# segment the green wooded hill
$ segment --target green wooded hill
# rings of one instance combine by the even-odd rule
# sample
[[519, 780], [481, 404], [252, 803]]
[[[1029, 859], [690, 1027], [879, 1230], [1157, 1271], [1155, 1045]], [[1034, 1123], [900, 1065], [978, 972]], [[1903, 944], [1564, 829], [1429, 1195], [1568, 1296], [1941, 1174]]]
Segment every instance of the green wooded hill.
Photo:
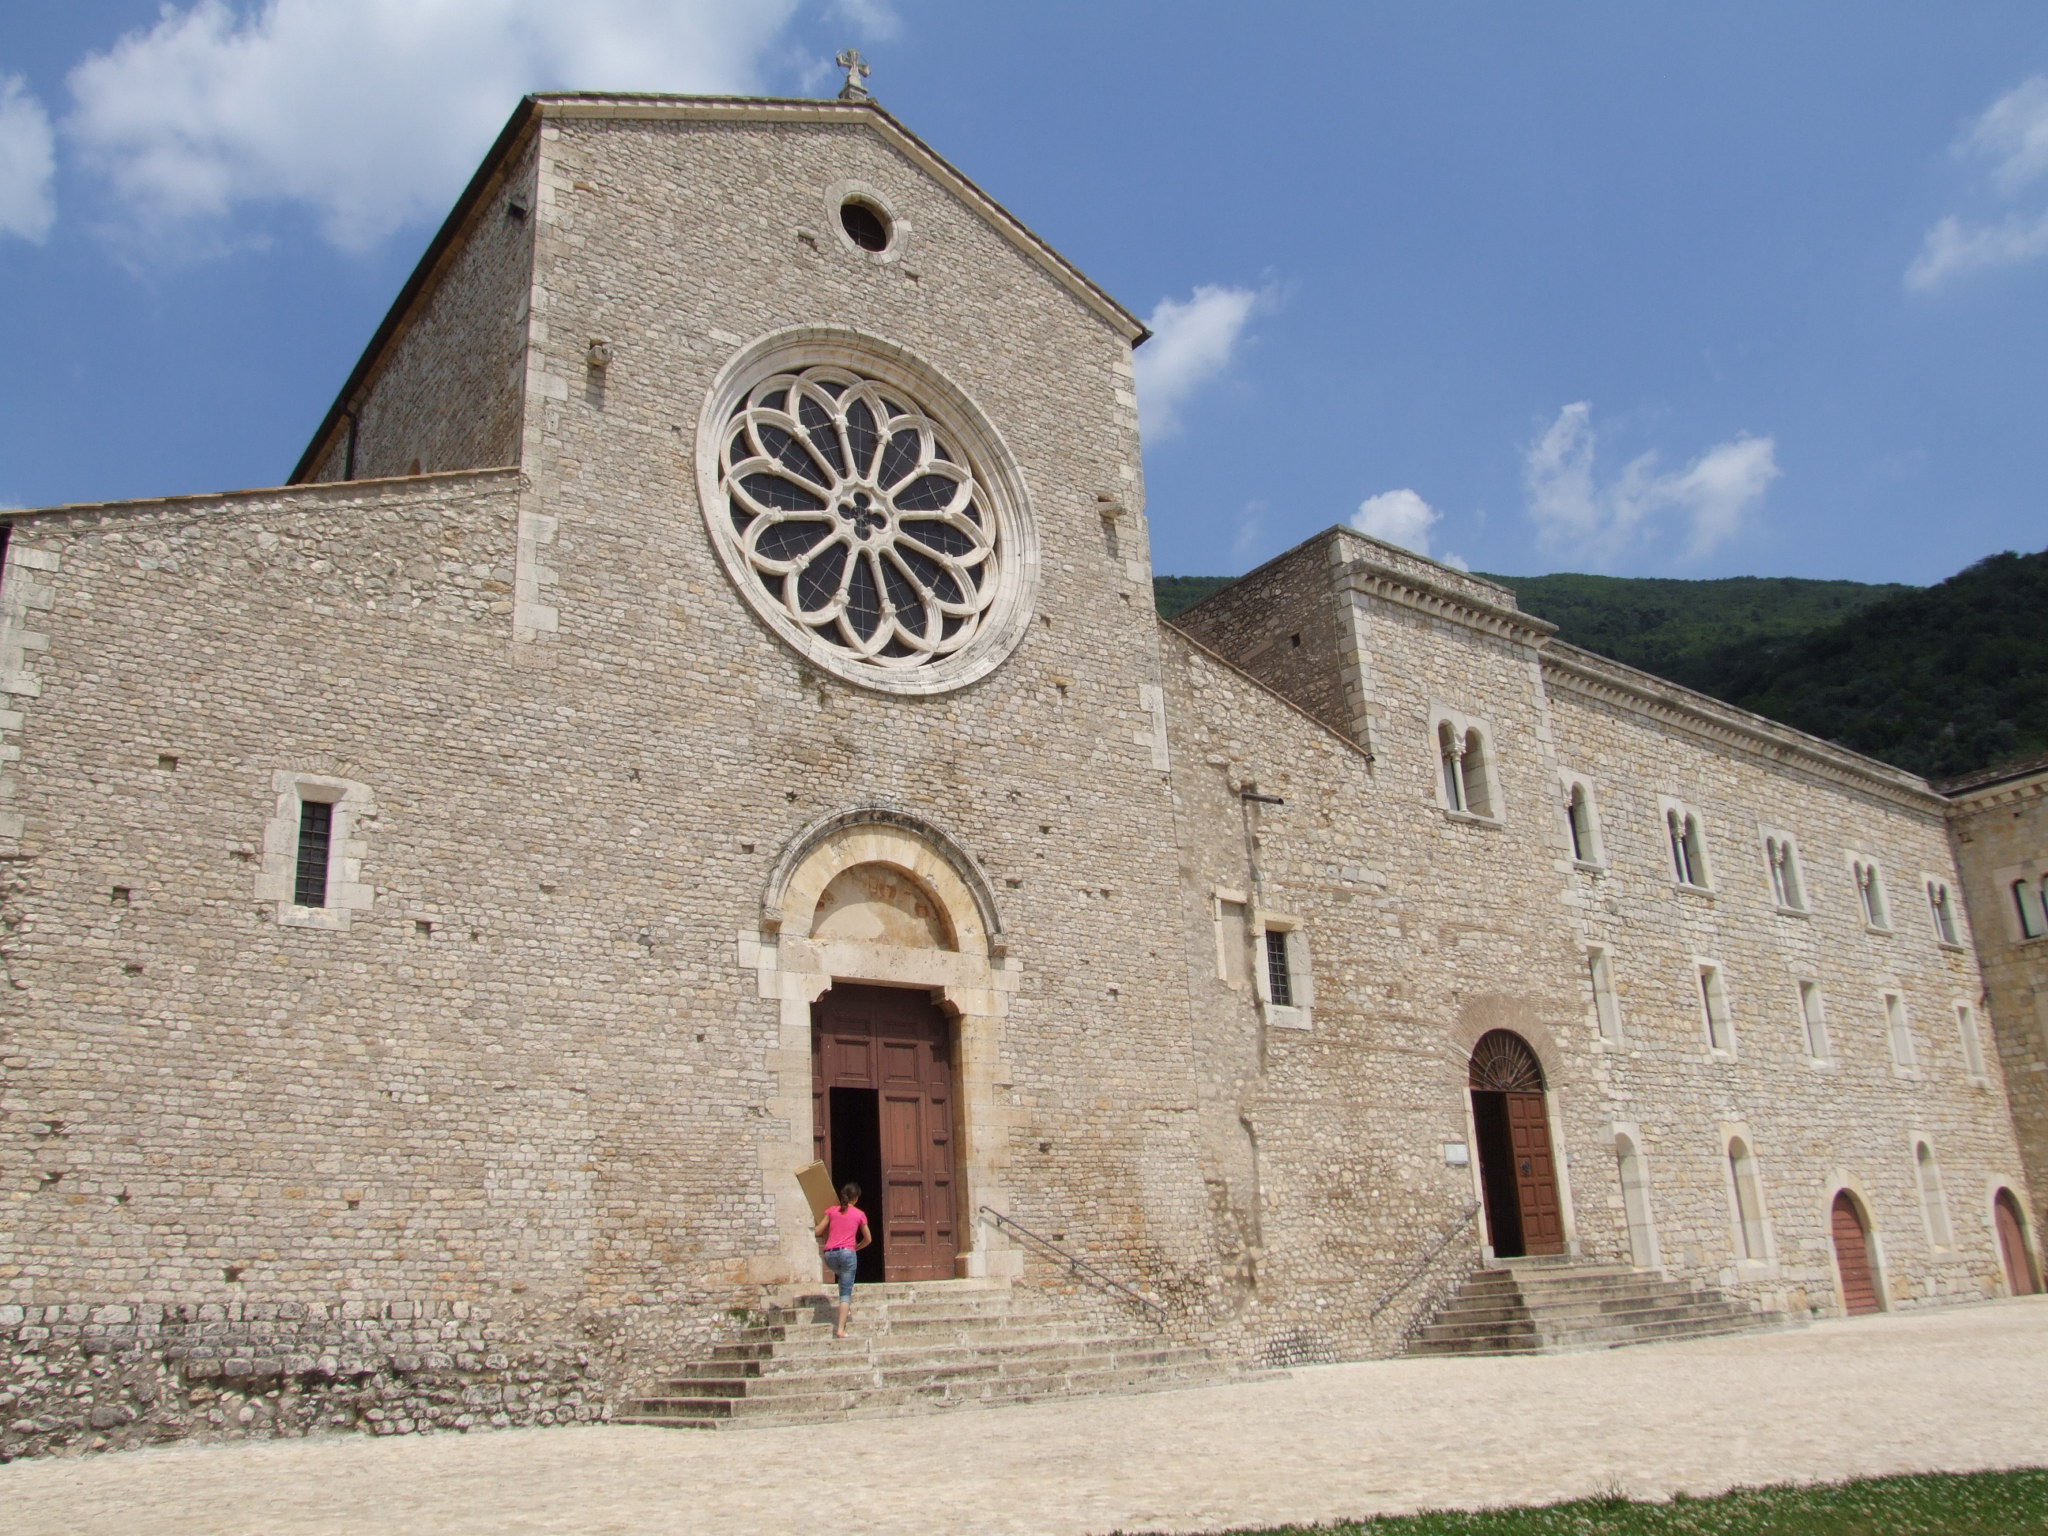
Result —
[[[1514, 590], [1521, 608], [1558, 624], [1561, 638], [1937, 780], [2048, 751], [2048, 553], [1994, 555], [1930, 588], [1788, 578], [1737, 578], [1703, 581], [1562, 574], [1538, 577], [1484, 577]], [[1160, 612], [1168, 618], [1228, 583], [1228, 578], [1166, 577], [1156, 583]]]

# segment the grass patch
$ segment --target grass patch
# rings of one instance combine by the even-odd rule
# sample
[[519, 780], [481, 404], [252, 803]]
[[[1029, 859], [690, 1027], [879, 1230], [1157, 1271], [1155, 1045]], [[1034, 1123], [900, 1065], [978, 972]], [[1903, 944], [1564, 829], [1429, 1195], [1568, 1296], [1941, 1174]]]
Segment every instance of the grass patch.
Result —
[[1668, 1503], [1642, 1503], [1616, 1495], [1536, 1508], [1475, 1511], [1440, 1511], [1333, 1524], [1237, 1530], [1229, 1536], [2008, 1536], [2012, 1533], [2048, 1533], [2048, 1469], [1986, 1473], [1909, 1475], [1832, 1484], [1742, 1489], [1711, 1498], [1678, 1498]]

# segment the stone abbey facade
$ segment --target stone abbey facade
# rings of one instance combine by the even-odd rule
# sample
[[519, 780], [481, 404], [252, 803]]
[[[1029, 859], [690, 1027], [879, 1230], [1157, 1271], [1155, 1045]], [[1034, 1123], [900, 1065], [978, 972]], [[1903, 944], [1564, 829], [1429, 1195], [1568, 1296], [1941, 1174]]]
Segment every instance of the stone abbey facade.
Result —
[[0, 1452], [192, 1432], [593, 1419], [647, 1370], [818, 1267], [796, 1169], [819, 1155], [883, 1193], [876, 1270], [891, 1278], [1051, 1278], [988, 1213], [999, 1212], [1155, 1295], [1187, 1331], [1274, 1361], [1392, 1352], [1486, 1253], [1572, 1253], [1661, 1269], [1797, 1316], [1985, 1297], [2032, 1285], [2035, 1220], [2005, 1087], [2041, 1060], [2039, 1030], [1991, 1029], [1972, 928], [1985, 899], [1951, 852], [1947, 801], [1915, 778], [1560, 643], [1504, 589], [1339, 528], [1313, 538], [1169, 625], [1155, 619], [1132, 362], [1142, 323], [873, 104], [559, 95], [520, 107], [283, 488], [13, 514], [0, 597], [0, 959], [0, 1338], [9, 1350]]

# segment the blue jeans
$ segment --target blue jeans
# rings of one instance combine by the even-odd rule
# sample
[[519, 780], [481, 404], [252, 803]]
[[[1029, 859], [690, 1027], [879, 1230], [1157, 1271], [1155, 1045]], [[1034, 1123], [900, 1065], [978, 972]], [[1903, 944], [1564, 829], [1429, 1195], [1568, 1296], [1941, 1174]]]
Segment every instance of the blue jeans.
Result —
[[824, 1250], [823, 1257], [824, 1263], [837, 1276], [839, 1288], [839, 1301], [843, 1304], [850, 1304], [858, 1265], [857, 1253], [852, 1248], [833, 1248]]

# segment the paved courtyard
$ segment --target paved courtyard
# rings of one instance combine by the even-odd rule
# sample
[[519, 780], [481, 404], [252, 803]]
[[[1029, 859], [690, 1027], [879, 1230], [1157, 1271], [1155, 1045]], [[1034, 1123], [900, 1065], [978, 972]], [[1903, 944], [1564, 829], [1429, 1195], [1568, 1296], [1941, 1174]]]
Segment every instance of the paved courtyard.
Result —
[[246, 1533], [250, 1536], [524, 1536], [528, 1533], [703, 1533], [707, 1536], [928, 1532], [954, 1536], [1087, 1536], [1114, 1531], [1199, 1531], [1456, 1505], [1548, 1501], [1623, 1486], [1638, 1497], [1890, 1472], [2048, 1464], [2048, 1297], [1812, 1326], [1788, 1333], [1535, 1359], [1405, 1360], [1314, 1368], [1233, 1386], [916, 1418], [714, 1434], [604, 1427], [386, 1439], [360, 1437], [175, 1448], [0, 1467], [0, 1524], [11, 1536]]

